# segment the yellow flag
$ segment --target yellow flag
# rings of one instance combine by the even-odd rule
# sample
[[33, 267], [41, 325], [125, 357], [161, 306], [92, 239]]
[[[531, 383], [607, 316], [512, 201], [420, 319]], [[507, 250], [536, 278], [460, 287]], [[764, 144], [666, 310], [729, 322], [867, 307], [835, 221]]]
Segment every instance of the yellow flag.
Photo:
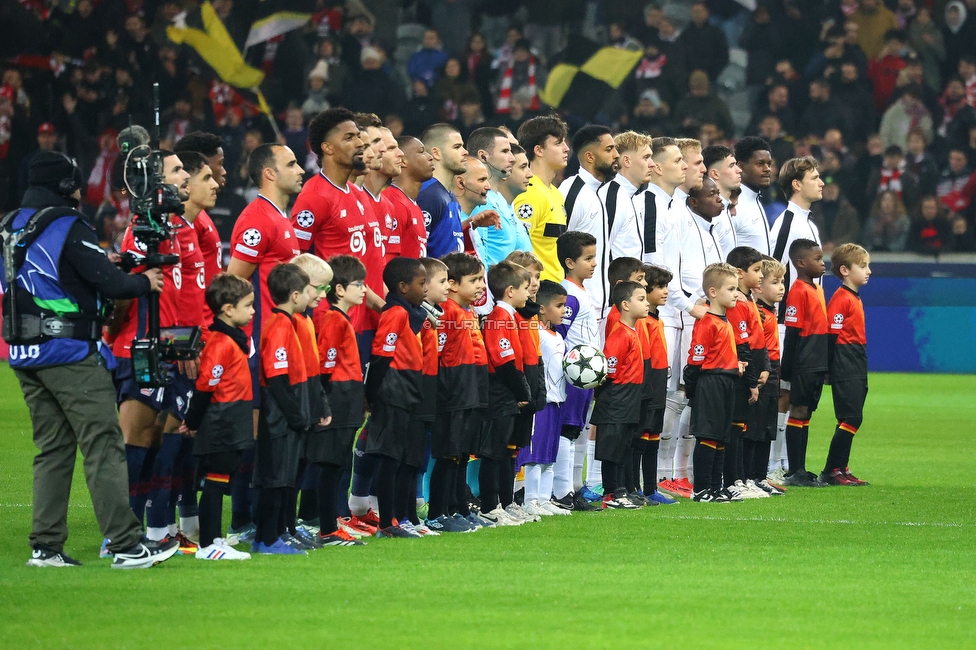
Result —
[[215, 71], [222, 80], [236, 87], [249, 89], [258, 87], [264, 78], [263, 72], [246, 64], [243, 58], [220, 19], [216, 14], [210, 2], [204, 2], [200, 8], [203, 30], [194, 27], [182, 26], [167, 26], [167, 36], [176, 43], [185, 43], [194, 49]]

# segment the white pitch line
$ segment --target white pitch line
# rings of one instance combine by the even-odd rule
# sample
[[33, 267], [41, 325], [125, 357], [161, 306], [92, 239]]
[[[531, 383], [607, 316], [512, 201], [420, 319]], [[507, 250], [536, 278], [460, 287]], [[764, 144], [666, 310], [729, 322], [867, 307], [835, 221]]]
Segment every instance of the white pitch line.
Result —
[[975, 527], [976, 523], [940, 522], [922, 522], [900, 521], [891, 522], [883, 521], [856, 521], [852, 520], [794, 519], [771, 517], [726, 517], [683, 515], [672, 516], [668, 515], [662, 515], [663, 518], [692, 520], [713, 521], [767, 522], [776, 523], [815, 524], [850, 525], [866, 525], [924, 527], [941, 527], [950, 528]]

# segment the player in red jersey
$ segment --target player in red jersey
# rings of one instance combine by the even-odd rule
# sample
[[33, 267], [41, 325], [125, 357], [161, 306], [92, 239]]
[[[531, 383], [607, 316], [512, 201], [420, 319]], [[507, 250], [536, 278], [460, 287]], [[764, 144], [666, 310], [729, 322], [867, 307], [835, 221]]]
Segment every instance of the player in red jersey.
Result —
[[[298, 241], [286, 211], [291, 196], [299, 192], [304, 171], [289, 147], [272, 144], [263, 144], [256, 148], [249, 157], [248, 172], [251, 179], [259, 188], [259, 195], [238, 217], [231, 239], [231, 260], [228, 267], [228, 272], [251, 282], [255, 289], [255, 316], [245, 330], [251, 337], [253, 349], [257, 349], [261, 335], [262, 325], [270, 316], [274, 306], [267, 284], [268, 275], [276, 265], [289, 261], [299, 254]], [[243, 533], [242, 541], [247, 541], [254, 532], [251, 516], [249, 481], [244, 479], [253, 462], [254, 453], [251, 449], [243, 455], [242, 467], [232, 485], [232, 534]], [[249, 358], [254, 400], [254, 425], [256, 430], [261, 393], [259, 389], [259, 356], [253, 353]]]
[[383, 193], [394, 204], [394, 214], [400, 230], [400, 256], [416, 258], [425, 257], [427, 253], [427, 233], [423, 214], [416, 201], [423, 183], [432, 178], [434, 171], [433, 157], [429, 154], [421, 141], [411, 136], [402, 136], [395, 141], [402, 152], [403, 160], [400, 174]]
[[385, 262], [401, 255], [402, 247], [401, 243], [403, 230], [396, 213], [396, 207], [388, 194], [384, 191], [401, 173], [404, 162], [403, 153], [389, 129], [381, 127], [376, 129], [380, 134], [384, 151], [379, 157], [380, 163], [379, 168], [370, 169], [365, 178], [363, 187], [372, 203], [373, 212], [379, 223], [384, 239]]
[[[147, 314], [148, 303], [144, 298], [136, 301], [116, 301], [115, 315], [108, 334], [114, 337], [113, 352], [118, 362], [115, 379], [118, 394], [120, 421], [126, 446], [131, 504], [138, 520], [142, 523], [150, 482], [150, 475], [155, 459], [150, 450], [157, 445], [161, 431], [156, 422], [158, 413], [166, 407], [164, 389], [140, 389], [134, 382], [131, 361], [131, 347], [133, 339], [144, 337], [148, 331]], [[175, 319], [176, 303], [176, 285], [174, 273], [179, 273], [179, 265], [163, 267], [163, 291], [160, 297], [160, 324], [170, 323]], [[188, 198], [188, 184], [190, 176], [183, 168], [181, 161], [175, 154], [163, 151], [164, 182], [177, 186], [181, 200]], [[134, 239], [131, 224], [123, 238], [122, 253], [131, 253], [139, 260], [145, 256], [146, 246]], [[160, 245], [160, 254], [180, 254], [177, 240], [173, 238]]]
[[[184, 152], [196, 152], [203, 155], [220, 192], [226, 184], [226, 171], [223, 165], [224, 155], [221, 138], [216, 135], [199, 131], [186, 134], [175, 146], [174, 151], [183, 159]], [[205, 280], [207, 287], [215, 274], [222, 272], [222, 245], [219, 234], [213, 221], [206, 211], [214, 206], [212, 205], [200, 212], [193, 222], [204, 258]], [[212, 320], [212, 313], [203, 309], [207, 326]]]
[[[378, 312], [383, 307], [382, 254], [382, 235], [378, 226], [370, 227], [371, 216], [362, 200], [363, 194], [348, 181], [354, 170], [364, 171], [363, 155], [364, 145], [353, 112], [337, 107], [321, 112], [309, 125], [309, 144], [321, 161], [322, 171], [305, 184], [292, 210], [292, 219], [300, 250], [326, 257], [341, 254], [349, 254], [360, 258], [367, 269], [367, 291], [366, 306]], [[365, 331], [366, 322], [360, 308], [352, 317], [358, 333]]]

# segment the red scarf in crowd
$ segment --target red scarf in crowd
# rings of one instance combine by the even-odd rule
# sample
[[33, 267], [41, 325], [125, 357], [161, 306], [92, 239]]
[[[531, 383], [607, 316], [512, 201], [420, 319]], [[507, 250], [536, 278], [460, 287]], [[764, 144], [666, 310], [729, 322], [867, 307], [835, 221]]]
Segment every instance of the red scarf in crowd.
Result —
[[900, 199], [902, 196], [902, 186], [901, 177], [904, 162], [893, 170], [882, 167], [881, 172], [881, 177], [879, 185], [879, 193], [889, 190], [896, 192]]
[[[499, 93], [496, 112], [500, 114], [510, 114], [513, 71], [515, 61], [511, 58], [504, 73]], [[536, 68], [536, 57], [530, 56], [528, 69], [529, 83], [528, 87], [532, 94], [532, 99], [529, 109], [532, 111], [538, 111], [540, 107], [537, 91]]]

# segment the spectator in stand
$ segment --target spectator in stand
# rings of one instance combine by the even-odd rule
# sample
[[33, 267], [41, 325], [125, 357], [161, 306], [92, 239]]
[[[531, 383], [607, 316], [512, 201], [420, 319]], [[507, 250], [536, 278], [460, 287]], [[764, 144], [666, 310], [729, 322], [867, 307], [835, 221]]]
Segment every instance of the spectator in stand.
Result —
[[109, 129], [101, 134], [98, 139], [99, 153], [91, 170], [88, 177], [84, 197], [84, 203], [95, 209], [107, 202], [111, 199], [112, 174], [116, 159], [120, 153], [116, 140], [118, 134], [115, 130]]
[[648, 89], [642, 93], [628, 122], [631, 129], [643, 133], [662, 134], [669, 130], [670, 123], [668, 119], [669, 108], [661, 99], [656, 90]]
[[752, 114], [752, 118], [747, 129], [748, 134], [753, 134], [759, 130], [759, 126], [763, 119], [770, 115], [775, 116], [779, 121], [780, 127], [784, 132], [792, 135], [796, 133], [796, 115], [790, 104], [790, 93], [788, 85], [782, 82], [775, 82], [766, 89], [765, 100]]
[[375, 28], [375, 18], [361, 5], [347, 14], [339, 49], [339, 56], [352, 77], [361, 69], [362, 50], [375, 44], [374, 32]]
[[924, 70], [921, 59], [913, 52], [909, 52], [905, 58], [906, 66], [899, 74], [896, 84], [896, 89], [891, 98], [892, 103], [898, 99], [906, 87], [914, 85], [918, 87], [921, 102], [931, 115], [938, 110], [938, 103], [939, 95], [937, 91], [932, 89], [925, 83]]
[[922, 88], [914, 84], [904, 88], [899, 99], [892, 104], [883, 115], [879, 131], [882, 140], [882, 144], [885, 148], [896, 146], [903, 150], [907, 149], [907, 140], [909, 132], [919, 129], [924, 135], [926, 140], [930, 140], [933, 135], [933, 125], [931, 115], [921, 100]]
[[[770, 145], [769, 150], [775, 161], [784, 161], [793, 157], [793, 138], [786, 135], [782, 130], [779, 118], [775, 115], [767, 115], [759, 124], [758, 134], [768, 141]], [[753, 135], [752, 132], [747, 135]]]
[[640, 51], [644, 48], [641, 43], [627, 33], [625, 25], [619, 22], [611, 22], [608, 28], [608, 37], [609, 45], [621, 49], [633, 51]]
[[942, 34], [946, 50], [946, 55], [942, 70], [944, 78], [957, 74], [957, 66], [961, 56], [970, 51], [972, 44], [972, 38], [975, 25], [969, 18], [967, 9], [965, 4], [958, 0], [952, 0], [945, 5], [943, 30]]
[[868, 77], [871, 81], [873, 86], [873, 97], [876, 109], [880, 114], [888, 107], [890, 99], [897, 85], [898, 73], [907, 66], [906, 62], [902, 56], [905, 47], [906, 39], [904, 32], [897, 30], [892, 30], [884, 35], [884, 44], [878, 56], [871, 61], [868, 70]]
[[444, 121], [452, 121], [458, 119], [458, 111], [462, 96], [478, 95], [477, 88], [467, 80], [460, 62], [456, 57], [451, 57], [446, 60], [440, 77], [433, 88], [433, 93], [439, 103], [439, 118]]
[[407, 66], [407, 72], [411, 80], [421, 79], [430, 89], [436, 83], [449, 56], [444, 50], [437, 29], [427, 28], [424, 32], [420, 48], [410, 56]]
[[746, 85], [752, 87], [763, 86], [774, 75], [776, 56], [782, 51], [784, 36], [778, 28], [773, 24], [769, 9], [766, 4], [759, 4], [753, 13], [752, 18], [740, 36], [738, 46], [747, 51], [748, 57], [746, 72]]
[[859, 40], [860, 29], [858, 24], [848, 18], [843, 25], [845, 33], [845, 50], [848, 59], [857, 65], [858, 69], [862, 76], [866, 74], [869, 62], [868, 57], [860, 45]]
[[292, 105], [286, 108], [285, 127], [282, 131], [282, 137], [284, 141], [279, 143], [288, 146], [299, 159], [303, 158], [303, 154], [308, 148], [307, 144], [308, 134], [302, 110]]
[[877, 170], [869, 181], [868, 186], [869, 198], [887, 191], [894, 191], [907, 207], [908, 210], [913, 210], [917, 204], [918, 196], [918, 181], [907, 168], [902, 149], [895, 144], [886, 148], [883, 153], [883, 160], [881, 168]]
[[951, 219], [951, 230], [952, 252], [972, 252], [976, 251], [976, 235], [972, 226], [969, 221], [960, 215], [957, 215]]
[[957, 211], [960, 192], [966, 184], [972, 173], [969, 167], [966, 154], [960, 149], [953, 149], [949, 152], [947, 168], [943, 171], [937, 187], [937, 195], [950, 210]]
[[484, 37], [479, 33], [473, 33], [470, 38], [461, 58], [467, 79], [472, 82], [477, 89], [481, 100], [481, 110], [484, 115], [494, 115], [494, 100], [491, 90], [491, 84], [495, 77], [491, 66], [492, 58], [487, 48], [487, 43]]
[[856, 210], [844, 196], [840, 187], [833, 178], [825, 180], [822, 200], [814, 203], [811, 209], [810, 218], [816, 225], [820, 234], [823, 252], [828, 253], [840, 244], [857, 241], [860, 231], [860, 220]]
[[538, 114], [532, 107], [537, 104], [538, 98], [532, 94], [531, 90], [524, 88], [512, 95], [508, 113], [495, 119], [495, 123], [501, 128], [508, 129], [510, 133], [516, 133], [521, 124], [530, 119]]
[[815, 79], [809, 85], [809, 96], [810, 102], [804, 111], [799, 123], [796, 135], [802, 136], [811, 135], [821, 138], [828, 129], [838, 129], [846, 137], [851, 136], [851, 121], [848, 108], [832, 97], [831, 84], [825, 79]]
[[397, 112], [402, 104], [403, 92], [383, 66], [386, 60], [385, 53], [377, 46], [368, 46], [361, 49], [360, 70], [354, 75], [344, 94], [343, 105], [354, 112], [384, 115]]
[[879, 251], [898, 252], [905, 251], [911, 224], [904, 206], [896, 192], [890, 190], [881, 193], [876, 199], [865, 227], [862, 239], [865, 246], [869, 251], [875, 252]]
[[715, 81], [729, 62], [729, 46], [724, 33], [721, 29], [709, 23], [709, 10], [704, 2], [695, 2], [691, 7], [691, 22], [681, 34], [678, 40], [684, 46], [687, 53], [687, 65], [689, 70], [704, 70], [711, 81]]
[[510, 110], [511, 97], [516, 93], [523, 91], [530, 93], [532, 99], [529, 108], [533, 112], [538, 111], [540, 107], [538, 96], [539, 89], [545, 87], [546, 75], [546, 70], [532, 52], [529, 41], [523, 39], [516, 43], [513, 49], [511, 60], [506, 68], [501, 69], [498, 81], [499, 93], [495, 111], [500, 114], [507, 114]]
[[[317, 68], [322, 76], [326, 90], [326, 97], [330, 104], [338, 102], [341, 98], [344, 87], [349, 78], [350, 72], [346, 64], [338, 54], [338, 45], [332, 37], [321, 38], [317, 46], [317, 58], [308, 67], [309, 73]], [[306, 118], [310, 118], [306, 112]]]
[[840, 64], [847, 59], [847, 45], [845, 41], [845, 33], [843, 27], [836, 25], [827, 29], [823, 38], [822, 49], [813, 56], [804, 68], [804, 76], [808, 78], [824, 77], [830, 80], [835, 79], [840, 72]]
[[401, 113], [404, 125], [404, 131], [409, 134], [415, 133], [420, 134], [428, 127], [437, 121], [438, 115], [439, 102], [422, 80], [414, 80], [412, 97], [407, 103]]
[[176, 101], [173, 106], [172, 113], [172, 117], [167, 128], [166, 128], [164, 137], [171, 147], [177, 143], [186, 134], [193, 131], [202, 130], [203, 126], [201, 122], [195, 119], [192, 113], [192, 98], [188, 92], [181, 95]]
[[627, 108], [636, 107], [647, 91], [653, 91], [666, 114], [670, 113], [670, 107], [674, 105], [675, 99], [684, 92], [684, 80], [683, 67], [667, 56], [657, 43], [649, 43], [644, 48], [644, 55], [623, 88], [623, 95], [628, 104], [622, 112], [627, 113]]
[[971, 53], [966, 53], [960, 56], [957, 70], [959, 77], [963, 80], [965, 87], [967, 104], [976, 107], [976, 56]]
[[839, 78], [833, 80], [833, 96], [843, 105], [847, 107], [850, 113], [852, 135], [851, 142], [863, 142], [866, 135], [874, 131], [877, 124], [877, 115], [872, 97], [870, 81], [864, 78], [857, 65], [851, 61], [845, 61], [841, 63]]
[[943, 159], [948, 149], [964, 147], [967, 142], [970, 129], [976, 125], [976, 110], [967, 103], [965, 85], [963, 80], [958, 77], [953, 77], [948, 82], [939, 102], [943, 112], [936, 131], [938, 138], [936, 142], [937, 151], [942, 153], [939, 159]]
[[330, 72], [329, 64], [324, 60], [319, 60], [308, 75], [308, 91], [301, 108], [304, 118], [310, 119], [319, 113], [328, 109], [331, 105], [328, 99], [329, 90], [326, 86]]
[[947, 217], [947, 212], [935, 196], [928, 195], [922, 198], [913, 220], [909, 238], [909, 249], [920, 253], [936, 255], [948, 251], [952, 243], [952, 227]]
[[881, 0], [860, 0], [858, 9], [849, 17], [850, 21], [858, 25], [858, 44], [869, 58], [878, 58], [883, 48], [889, 31], [898, 29], [897, 19], [892, 11], [887, 8]]
[[925, 133], [920, 129], [915, 129], [908, 133], [906, 159], [907, 165], [906, 169], [918, 179], [919, 191], [920, 195], [926, 195], [935, 194], [940, 175], [939, 166], [933, 157], [927, 150], [928, 140]]
[[917, 53], [923, 69], [923, 78], [925, 83], [932, 91], [937, 92], [941, 87], [941, 67], [946, 57], [946, 51], [942, 33], [931, 17], [931, 11], [929, 7], [922, 5], [908, 28], [911, 48]]
[[700, 128], [704, 124], [715, 124], [721, 132], [727, 135], [734, 134], [734, 126], [729, 109], [725, 102], [716, 95], [712, 94], [710, 88], [709, 75], [703, 70], [695, 70], [690, 75], [688, 84], [689, 92], [675, 107], [673, 117], [675, 123], [684, 135], [692, 137], [697, 136]]
[[503, 71], [510, 65], [513, 56], [515, 45], [525, 38], [522, 30], [518, 27], [513, 25], [507, 29], [505, 41], [497, 50], [494, 58], [492, 62], [492, 69], [498, 71]]
[[458, 117], [454, 124], [462, 135], [462, 139], [466, 142], [473, 131], [485, 125], [486, 121], [481, 109], [481, 99], [477, 91], [469, 89], [464, 92], [459, 98]]

